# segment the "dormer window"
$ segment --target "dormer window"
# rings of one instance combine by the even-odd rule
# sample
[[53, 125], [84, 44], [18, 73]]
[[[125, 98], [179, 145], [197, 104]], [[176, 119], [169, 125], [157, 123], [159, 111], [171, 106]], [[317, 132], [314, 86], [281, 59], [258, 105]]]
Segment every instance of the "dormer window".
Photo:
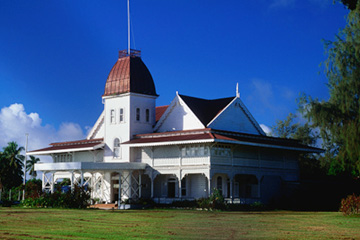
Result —
[[113, 150], [114, 154], [114, 158], [121, 158], [121, 153], [120, 142], [119, 138], [115, 138], [114, 141], [114, 152]]
[[149, 122], [150, 120], [150, 113], [149, 109], [146, 109], [146, 122]]
[[113, 109], [111, 109], [110, 114], [110, 123], [115, 123], [115, 110]]
[[120, 108], [119, 113], [119, 122], [122, 123], [124, 122], [124, 109], [122, 108]]
[[140, 121], [140, 108], [136, 108], [136, 121]]

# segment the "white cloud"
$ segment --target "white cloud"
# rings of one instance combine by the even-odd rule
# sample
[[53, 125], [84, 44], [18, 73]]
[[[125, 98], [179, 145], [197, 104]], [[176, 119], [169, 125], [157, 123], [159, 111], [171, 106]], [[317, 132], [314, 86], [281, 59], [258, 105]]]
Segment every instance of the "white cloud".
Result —
[[[25, 134], [29, 133], [28, 151], [48, 147], [49, 143], [56, 142], [74, 140], [83, 139], [85, 136], [79, 124], [69, 122], [61, 124], [58, 130], [52, 125], [42, 125], [42, 120], [38, 113], [26, 113], [25, 109], [23, 104], [15, 103], [7, 107], [3, 107], [0, 112], [0, 147], [1, 149], [6, 146], [9, 141], [16, 141], [19, 146], [25, 146], [26, 139]], [[48, 158], [41, 158], [44, 161], [49, 161]]]
[[278, 97], [283, 95], [281, 88], [284, 88], [276, 85], [273, 86], [270, 82], [255, 78], [250, 81], [250, 91], [247, 100], [250, 104], [256, 106], [253, 111], [256, 113], [265, 114], [269, 115], [270, 114], [277, 118], [281, 118], [284, 114], [290, 111], [287, 106], [287, 102], [291, 101], [295, 102], [295, 98], [290, 100], [286, 95], [286, 101], [280, 102], [276, 100]]
[[271, 128], [267, 126], [264, 124], [260, 124], [260, 126], [264, 132], [265, 132], [267, 136], [270, 136], [271, 134]]

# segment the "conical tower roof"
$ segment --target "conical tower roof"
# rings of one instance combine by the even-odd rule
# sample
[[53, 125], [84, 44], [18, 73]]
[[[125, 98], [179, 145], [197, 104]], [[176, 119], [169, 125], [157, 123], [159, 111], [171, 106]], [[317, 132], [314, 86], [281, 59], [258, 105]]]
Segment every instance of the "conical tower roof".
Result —
[[128, 55], [126, 50], [121, 50], [123, 51], [119, 51], [119, 57], [109, 74], [106, 82], [104, 96], [108, 96], [121, 94], [126, 93], [136, 93], [157, 96], [154, 82], [152, 77], [148, 69], [141, 59], [140, 55], [140, 51], [132, 50]]

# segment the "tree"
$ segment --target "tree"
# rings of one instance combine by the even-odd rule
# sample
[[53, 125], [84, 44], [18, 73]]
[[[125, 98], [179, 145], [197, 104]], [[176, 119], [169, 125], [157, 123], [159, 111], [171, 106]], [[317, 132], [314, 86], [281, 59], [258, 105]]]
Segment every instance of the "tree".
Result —
[[357, 5], [358, 0], [339, 0], [350, 10], [355, 10]]
[[[275, 126], [272, 127], [272, 135], [278, 137], [298, 140], [302, 144], [315, 147], [317, 141], [319, 137], [317, 131], [312, 127], [310, 123], [307, 122], [303, 124], [296, 122], [297, 115], [290, 113], [285, 120], [278, 120]], [[300, 174], [301, 178], [317, 178], [324, 177], [325, 173], [320, 164], [318, 154], [306, 153], [308, 154], [301, 154], [299, 157], [299, 164]]]
[[293, 123], [294, 119], [297, 116], [291, 113], [290, 113], [285, 120], [278, 120], [276, 121], [276, 125], [272, 127], [272, 131], [271, 134], [278, 137], [283, 138], [292, 138], [293, 135], [296, 131], [299, 125], [298, 123]]
[[17, 143], [15, 142], [9, 142], [7, 146], [3, 148], [3, 151], [1, 159], [2, 164], [1, 165], [1, 182], [3, 186], [7, 189], [21, 185], [23, 180], [23, 169], [24, 163], [23, 165], [24, 156], [20, 154], [24, 149], [23, 147], [19, 147]]
[[41, 160], [40, 159], [33, 156], [32, 157], [31, 155], [29, 160], [27, 160], [26, 165], [26, 171], [29, 171], [29, 174], [34, 178], [36, 178], [37, 174], [34, 168], [36, 163], [37, 163]]
[[359, 177], [360, 173], [360, 7], [358, 4], [356, 8], [350, 12], [347, 19], [347, 24], [345, 28], [339, 32], [334, 42], [330, 41], [326, 42], [326, 46], [328, 58], [324, 62], [325, 73], [328, 79], [328, 85], [330, 96], [329, 101], [320, 101], [309, 96], [303, 97], [301, 103], [306, 111], [303, 112], [313, 124], [320, 129], [320, 135], [323, 141], [323, 147], [326, 151], [322, 161], [328, 165], [329, 173], [333, 175], [337, 175], [342, 174], [355, 177]]
[[301, 143], [308, 146], [315, 146], [316, 142], [318, 138], [318, 134], [317, 133], [308, 122], [301, 124], [298, 122], [294, 122], [297, 117], [297, 116], [291, 113], [290, 113], [285, 120], [277, 120], [276, 125], [272, 127], [272, 135], [282, 138], [294, 139], [299, 141]]
[[2, 179], [3, 178], [5, 174], [4, 175], [5, 167], [5, 160], [4, 156], [2, 152], [0, 152], [0, 190], [4, 189], [3, 188]]

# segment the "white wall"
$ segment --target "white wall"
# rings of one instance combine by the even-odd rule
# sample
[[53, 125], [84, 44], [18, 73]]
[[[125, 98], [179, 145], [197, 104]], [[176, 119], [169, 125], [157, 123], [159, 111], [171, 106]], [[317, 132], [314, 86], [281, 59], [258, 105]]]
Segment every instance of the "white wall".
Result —
[[[125, 145], [121, 145], [121, 158], [114, 158], [114, 154], [113, 151], [115, 138], [119, 138], [121, 142], [125, 142], [131, 140], [135, 134], [148, 133], [153, 132], [152, 128], [155, 123], [155, 104], [156, 96], [151, 96], [132, 93], [124, 94], [113, 97], [104, 97], [104, 104], [105, 113], [104, 124], [104, 139], [105, 143], [104, 162], [127, 162], [131, 161], [129, 147]], [[124, 108], [124, 122], [119, 122], [120, 108]], [[149, 109], [150, 115], [150, 121], [146, 123], [145, 114], [146, 109]], [[111, 116], [110, 114], [111, 110], [115, 110], [115, 123], [111, 123]], [[136, 108], [140, 108], [140, 121], [136, 121]]]
[[206, 177], [202, 174], [190, 174], [186, 176], [188, 178], [187, 183], [188, 183], [187, 194], [188, 197], [194, 198], [198, 199], [199, 198], [207, 197], [207, 181]]
[[155, 127], [155, 131], [160, 132], [176, 131], [183, 130], [200, 129], [205, 127], [192, 112], [181, 99], [179, 96], [176, 96], [171, 103]]

